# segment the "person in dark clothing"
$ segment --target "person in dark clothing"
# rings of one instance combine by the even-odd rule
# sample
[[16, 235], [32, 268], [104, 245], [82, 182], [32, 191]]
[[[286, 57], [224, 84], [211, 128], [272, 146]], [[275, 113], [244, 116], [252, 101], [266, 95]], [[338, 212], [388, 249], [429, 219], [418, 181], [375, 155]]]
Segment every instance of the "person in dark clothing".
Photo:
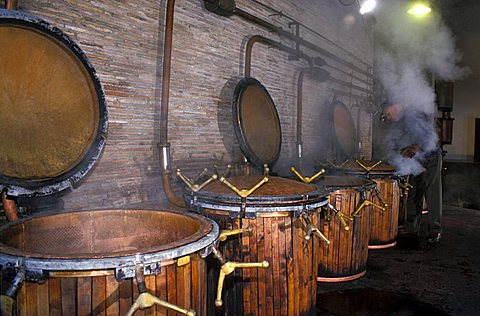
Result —
[[437, 242], [441, 239], [442, 229], [441, 221], [442, 213], [442, 197], [441, 178], [442, 156], [435, 125], [433, 119], [420, 110], [414, 109], [407, 110], [400, 104], [392, 102], [382, 103], [384, 118], [391, 124], [386, 137], [386, 143], [389, 154], [389, 161], [396, 169], [398, 175], [409, 175], [409, 182], [412, 186], [409, 192], [407, 203], [407, 220], [405, 225], [409, 233], [419, 235], [423, 205], [423, 199], [425, 198], [428, 209], [429, 236], [428, 234], [428, 242]]

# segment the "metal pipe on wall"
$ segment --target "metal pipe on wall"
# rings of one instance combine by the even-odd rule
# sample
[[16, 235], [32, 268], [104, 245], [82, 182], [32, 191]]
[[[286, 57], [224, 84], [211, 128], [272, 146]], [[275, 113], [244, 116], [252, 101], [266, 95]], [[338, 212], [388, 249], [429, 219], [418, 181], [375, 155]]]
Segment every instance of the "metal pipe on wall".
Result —
[[175, 6], [175, 0], [168, 0], [166, 10], [165, 26], [164, 45], [164, 51], [162, 79], [161, 111], [160, 114], [160, 141], [159, 145], [161, 150], [160, 159], [161, 157], [162, 179], [163, 188], [167, 198], [172, 204], [181, 207], [185, 206], [184, 200], [176, 196], [172, 188], [171, 179], [170, 177], [172, 173], [170, 158], [170, 145], [168, 141], [168, 120], [169, 98], [171, 74], [171, 68], [173, 33], [174, 12]]
[[5, 9], [17, 10], [18, 8], [18, 0], [5, 0]]

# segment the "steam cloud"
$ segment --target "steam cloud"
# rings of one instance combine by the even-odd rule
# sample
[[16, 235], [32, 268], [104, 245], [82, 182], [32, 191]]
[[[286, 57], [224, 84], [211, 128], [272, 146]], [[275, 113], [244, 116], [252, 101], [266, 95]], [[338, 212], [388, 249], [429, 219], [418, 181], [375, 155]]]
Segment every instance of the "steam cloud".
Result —
[[[375, 62], [376, 76], [385, 90], [389, 99], [404, 106], [407, 114], [408, 124], [412, 128], [410, 143], [405, 145], [414, 144], [416, 139], [421, 138], [427, 146], [436, 145], [437, 137], [433, 124], [429, 124], [426, 131], [422, 125], [425, 117], [436, 117], [435, 93], [431, 83], [432, 74], [436, 79], [455, 80], [467, 74], [467, 70], [456, 66], [461, 57], [455, 48], [453, 36], [439, 15], [433, 12], [425, 17], [417, 17], [407, 14], [407, 1], [400, 0], [384, 0], [376, 15], [375, 36]], [[423, 157], [416, 156], [412, 159], [403, 158], [398, 152], [391, 151], [389, 161], [396, 168], [399, 174], [419, 174], [424, 170], [419, 162]], [[392, 131], [386, 137], [386, 142], [390, 148], [399, 148], [397, 131]], [[403, 141], [407, 141], [403, 136]]]

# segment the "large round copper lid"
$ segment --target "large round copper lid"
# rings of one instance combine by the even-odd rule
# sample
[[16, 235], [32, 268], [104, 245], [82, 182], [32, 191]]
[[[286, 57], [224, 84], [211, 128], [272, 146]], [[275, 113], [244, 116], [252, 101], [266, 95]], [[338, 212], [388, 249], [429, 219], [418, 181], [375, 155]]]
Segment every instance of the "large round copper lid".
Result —
[[336, 100], [332, 103], [334, 133], [337, 145], [346, 157], [356, 157], [359, 150], [359, 145], [356, 131], [354, 122], [350, 112], [343, 102]]
[[274, 102], [264, 86], [258, 80], [251, 78], [243, 78], [237, 85], [234, 92], [233, 109], [234, 129], [242, 151], [246, 158], [255, 166], [262, 168], [264, 164], [272, 165], [278, 159], [281, 148], [281, 129], [279, 117]]
[[[243, 199], [225, 184], [218, 181], [213, 182], [209, 184], [200, 191], [195, 193], [187, 192], [187, 200], [190, 200], [193, 205], [213, 209], [238, 211], [244, 202], [247, 211], [255, 212], [294, 211], [316, 208], [325, 204], [328, 194], [328, 190], [318, 190], [314, 185], [301, 183], [301, 182], [284, 178], [269, 176], [267, 181], [247, 197]], [[248, 190], [252, 188], [264, 178], [263, 176], [237, 176], [228, 178], [227, 181], [239, 190]]]
[[395, 168], [387, 163], [381, 161], [365, 160], [349, 160], [340, 167], [340, 170], [347, 174], [366, 175], [390, 175], [395, 172]]
[[350, 176], [323, 176], [316, 179], [314, 183], [317, 187], [333, 190], [346, 189], [363, 190], [367, 190], [372, 189], [376, 186], [375, 182], [369, 179], [362, 178]]
[[199, 215], [191, 213], [159, 210], [97, 210], [35, 216], [9, 224], [0, 228], [0, 264], [10, 263], [21, 258], [26, 269], [41, 270], [74, 270], [114, 268], [125, 265], [158, 262], [178, 258], [205, 249], [214, 243], [218, 237], [219, 231], [218, 226], [214, 221]]
[[0, 127], [2, 134], [0, 141], [0, 186], [6, 187], [10, 195], [44, 195], [53, 193], [64, 189], [84, 176], [93, 166], [100, 154], [104, 144], [107, 127], [107, 114], [103, 91], [93, 68], [80, 48], [66, 35], [57, 28], [36, 17], [15, 10], [0, 10], [0, 114]]

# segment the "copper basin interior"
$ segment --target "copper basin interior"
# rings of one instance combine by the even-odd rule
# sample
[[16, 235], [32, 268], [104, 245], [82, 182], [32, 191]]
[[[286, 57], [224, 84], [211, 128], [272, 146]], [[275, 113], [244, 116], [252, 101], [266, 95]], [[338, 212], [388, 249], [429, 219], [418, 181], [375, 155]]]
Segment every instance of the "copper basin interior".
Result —
[[18, 222], [0, 229], [0, 252], [15, 255], [20, 255], [44, 258], [99, 258], [162, 251], [191, 243], [206, 235], [212, 228], [212, 224], [207, 220], [197, 215], [162, 211], [138, 210], [108, 210], [104, 211], [89, 211], [66, 213], [32, 218]]

